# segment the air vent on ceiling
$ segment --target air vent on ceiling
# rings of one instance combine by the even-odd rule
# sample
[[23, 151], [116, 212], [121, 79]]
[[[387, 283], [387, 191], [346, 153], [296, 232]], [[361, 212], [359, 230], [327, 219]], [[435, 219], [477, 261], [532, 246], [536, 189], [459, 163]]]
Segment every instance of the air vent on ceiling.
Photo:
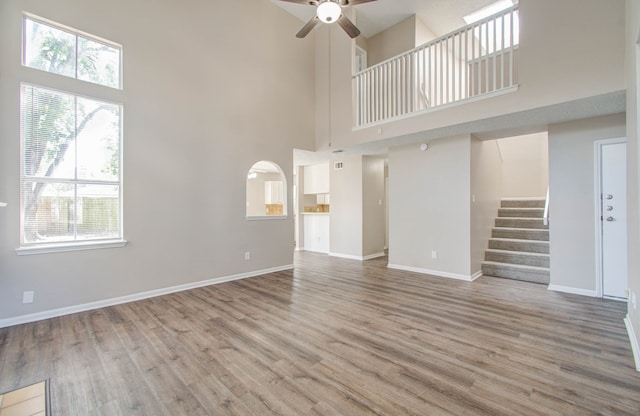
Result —
[[341, 161], [337, 162], [334, 162], [334, 169], [337, 170], [343, 169], [343, 162]]

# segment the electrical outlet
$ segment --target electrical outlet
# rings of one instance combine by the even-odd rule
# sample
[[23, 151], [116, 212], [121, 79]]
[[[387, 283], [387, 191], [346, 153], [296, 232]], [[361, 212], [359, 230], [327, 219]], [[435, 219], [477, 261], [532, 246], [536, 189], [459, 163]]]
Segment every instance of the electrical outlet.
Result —
[[244, 258], [246, 261], [250, 260], [251, 256], [251, 254], [248, 250], [246, 253], [245, 251]]
[[437, 251], [432, 251], [431, 254], [432, 259], [437, 259]]
[[30, 304], [34, 302], [34, 291], [25, 291], [24, 293], [23, 291], [23, 296], [22, 303], [25, 304]]

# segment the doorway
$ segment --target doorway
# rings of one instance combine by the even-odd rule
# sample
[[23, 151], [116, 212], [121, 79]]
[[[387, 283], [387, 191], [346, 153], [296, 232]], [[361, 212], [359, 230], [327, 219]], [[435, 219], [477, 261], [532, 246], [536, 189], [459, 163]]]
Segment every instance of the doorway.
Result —
[[627, 214], [626, 183], [626, 138], [604, 140], [595, 142], [596, 166], [596, 191], [597, 251], [596, 255], [597, 263], [597, 293], [599, 297], [619, 299], [626, 299], [627, 281]]

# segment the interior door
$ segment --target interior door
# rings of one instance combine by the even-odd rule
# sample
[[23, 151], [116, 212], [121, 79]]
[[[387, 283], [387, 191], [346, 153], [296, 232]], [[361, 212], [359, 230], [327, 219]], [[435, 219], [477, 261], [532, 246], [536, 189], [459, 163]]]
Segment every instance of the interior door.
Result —
[[601, 187], [601, 228], [602, 236], [601, 240], [602, 266], [602, 294], [607, 297], [625, 298], [625, 291], [627, 287], [627, 209], [626, 194], [626, 142], [617, 143], [603, 144], [600, 151], [601, 159], [600, 169]]

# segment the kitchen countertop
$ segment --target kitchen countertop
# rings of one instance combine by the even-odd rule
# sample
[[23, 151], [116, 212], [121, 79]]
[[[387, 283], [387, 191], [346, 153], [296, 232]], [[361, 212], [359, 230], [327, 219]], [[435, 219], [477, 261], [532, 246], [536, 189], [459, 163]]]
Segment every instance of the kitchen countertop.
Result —
[[299, 214], [308, 215], [310, 214], [315, 215], [328, 215], [331, 213], [329, 212], [302, 212]]

